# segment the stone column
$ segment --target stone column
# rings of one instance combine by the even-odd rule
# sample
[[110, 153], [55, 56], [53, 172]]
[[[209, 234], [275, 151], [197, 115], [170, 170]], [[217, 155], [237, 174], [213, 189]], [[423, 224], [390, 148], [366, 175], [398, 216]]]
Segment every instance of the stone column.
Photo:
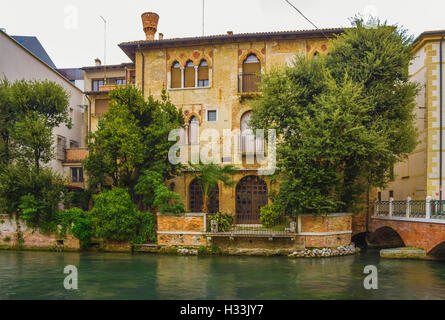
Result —
[[406, 202], [406, 217], [409, 218], [411, 213], [411, 197], [408, 196]]
[[432, 198], [431, 196], [427, 196], [426, 199], [426, 204], [425, 208], [426, 210], [426, 214], [425, 218], [428, 219], [430, 219], [431, 215], [431, 202]]
[[195, 88], [199, 87], [198, 86], [198, 68], [199, 68], [198, 66], [194, 66], [195, 70]]
[[181, 87], [182, 89], [185, 88], [185, 69], [184, 67], [180, 67], [181, 71]]
[[394, 198], [390, 197], [389, 202], [389, 217], [392, 217], [393, 213], [393, 199]]

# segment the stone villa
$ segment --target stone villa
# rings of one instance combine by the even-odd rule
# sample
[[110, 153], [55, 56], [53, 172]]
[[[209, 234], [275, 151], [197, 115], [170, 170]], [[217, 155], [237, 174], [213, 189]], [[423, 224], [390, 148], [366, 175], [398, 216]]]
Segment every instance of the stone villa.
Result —
[[[210, 212], [236, 213], [236, 221], [247, 223], [258, 223], [260, 208], [269, 202], [270, 183], [267, 178], [258, 175], [259, 164], [246, 164], [245, 157], [246, 152], [257, 150], [263, 146], [243, 141], [242, 132], [248, 130], [247, 125], [251, 112], [251, 98], [258, 93], [259, 75], [272, 67], [290, 63], [297, 53], [310, 57], [327, 54], [329, 50], [329, 41], [325, 36], [332, 37], [343, 29], [312, 30], [239, 34], [230, 31], [223, 35], [184, 38], [164, 39], [162, 33], [155, 37], [159, 18], [157, 14], [149, 12], [142, 15], [143, 28], [146, 40], [126, 42], [119, 45], [133, 63], [113, 66], [97, 66], [83, 68], [85, 80], [85, 94], [89, 97], [90, 103], [88, 118], [89, 130], [96, 130], [97, 120], [108, 108], [108, 91], [116, 86], [134, 82], [147, 98], [151, 94], [156, 98], [160, 99], [162, 88], [166, 89], [172, 103], [183, 110], [186, 125], [181, 139], [191, 150], [199, 144], [198, 138], [200, 130], [211, 128], [219, 130], [221, 138], [224, 130], [241, 130], [240, 146], [243, 156], [242, 165], [236, 165], [240, 170], [234, 177], [236, 184], [228, 188], [220, 185], [218, 190], [213, 190], [209, 205]], [[170, 188], [180, 194], [188, 210], [192, 212], [200, 212], [203, 200], [198, 184], [186, 171], [183, 176], [178, 177], [169, 183]], [[68, 150], [78, 165], [86, 154], [75, 150]], [[221, 159], [224, 164], [234, 163], [231, 158]], [[106, 79], [114, 81], [105, 84]]]

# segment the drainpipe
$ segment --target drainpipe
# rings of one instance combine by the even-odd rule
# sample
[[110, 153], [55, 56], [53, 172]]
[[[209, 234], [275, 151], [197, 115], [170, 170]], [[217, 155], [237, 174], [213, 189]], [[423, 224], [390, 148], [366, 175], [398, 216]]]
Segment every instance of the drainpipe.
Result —
[[443, 123], [443, 117], [442, 113], [443, 105], [443, 69], [442, 65], [443, 59], [443, 42], [445, 34], [443, 33], [441, 34], [440, 47], [440, 63], [439, 67], [440, 73], [440, 111], [440, 128], [439, 132], [440, 136], [440, 145], [439, 150], [440, 153], [439, 157], [440, 161], [439, 175], [439, 179], [440, 186], [439, 191], [440, 197], [439, 195], [439, 200], [442, 200], [442, 161], [443, 155], [442, 157], [443, 136], [442, 138], [443, 132], [442, 133]]
[[89, 97], [87, 96], [89, 95], [85, 95], [86, 99], [87, 99], [89, 104], [88, 105], [88, 132], [90, 133], [92, 132], [91, 127], [91, 116], [92, 118], [91, 111], [91, 101]]
[[141, 49], [140, 48], [140, 44], [138, 44], [138, 49], [142, 56], [142, 93], [145, 100], [144, 90], [145, 84], [144, 86], [145, 78], [145, 56]]

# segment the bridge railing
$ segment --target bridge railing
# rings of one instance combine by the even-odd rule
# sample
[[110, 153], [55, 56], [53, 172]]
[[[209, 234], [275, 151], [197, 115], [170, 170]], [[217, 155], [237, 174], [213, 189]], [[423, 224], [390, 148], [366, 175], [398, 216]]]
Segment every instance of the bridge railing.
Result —
[[375, 208], [374, 215], [378, 217], [412, 218], [425, 219], [445, 219], [445, 200], [438, 200], [428, 197], [424, 200], [412, 200], [408, 196], [406, 200], [396, 201], [392, 198], [388, 201], [375, 201]]

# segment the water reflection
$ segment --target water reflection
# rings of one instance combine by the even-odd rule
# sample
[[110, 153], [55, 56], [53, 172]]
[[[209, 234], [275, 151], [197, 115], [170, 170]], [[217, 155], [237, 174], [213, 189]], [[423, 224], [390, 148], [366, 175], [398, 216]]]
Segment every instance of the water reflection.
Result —
[[[140, 254], [135, 255], [125, 254], [18, 252], [0, 252], [0, 299], [445, 299], [445, 264], [440, 262], [407, 260], [381, 260], [376, 252], [369, 252], [356, 256], [316, 259], [290, 259], [283, 257], [188, 257]], [[79, 291], [68, 291], [63, 288], [63, 268], [67, 265], [74, 265], [78, 267], [79, 275]], [[363, 286], [363, 268], [369, 264], [376, 265], [379, 271], [379, 290], [365, 290]]]

